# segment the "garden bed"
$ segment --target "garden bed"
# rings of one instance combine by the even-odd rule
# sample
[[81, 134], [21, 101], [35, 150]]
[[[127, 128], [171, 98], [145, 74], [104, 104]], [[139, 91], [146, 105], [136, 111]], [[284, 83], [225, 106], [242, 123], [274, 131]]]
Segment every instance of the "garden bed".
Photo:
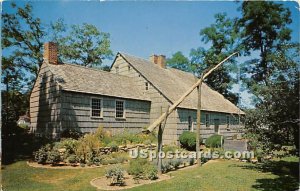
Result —
[[102, 165], [97, 166], [95, 165], [90, 166], [84, 165], [86, 166], [81, 166], [80, 163], [79, 163], [75, 165], [69, 165], [64, 163], [64, 164], [53, 165], [49, 164], [38, 164], [37, 162], [27, 161], [27, 165], [31, 167], [38, 168], [56, 169], [75, 169], [92, 168], [97, 168], [107, 166], [112, 164]]
[[91, 185], [101, 190], [120, 190], [127, 189], [135, 187], [158, 182], [165, 180], [168, 180], [172, 178], [169, 174], [163, 174], [158, 176], [158, 179], [154, 180], [146, 180], [140, 179], [138, 185], [131, 175], [125, 174], [125, 184], [121, 186], [111, 186], [108, 179], [104, 176], [105, 177], [99, 177], [94, 179], [90, 181]]

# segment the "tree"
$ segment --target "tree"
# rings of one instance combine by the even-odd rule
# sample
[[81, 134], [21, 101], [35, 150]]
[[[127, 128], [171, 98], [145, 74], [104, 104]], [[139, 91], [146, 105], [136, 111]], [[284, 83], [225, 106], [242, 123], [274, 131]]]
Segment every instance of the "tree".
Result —
[[183, 71], [190, 72], [191, 72], [190, 63], [189, 59], [182, 54], [183, 53], [179, 51], [177, 52], [176, 53], [172, 55], [172, 57], [167, 59], [167, 64], [169, 67], [178, 69]]
[[89, 24], [77, 25], [73, 25], [70, 32], [65, 30], [67, 27], [61, 19], [55, 23], [50, 25], [50, 28], [58, 33], [48, 33], [49, 26], [43, 24], [39, 17], [33, 16], [32, 6], [29, 2], [23, 7], [18, 7], [15, 3], [11, 3], [12, 12], [2, 12], [2, 43], [3, 47], [2, 68], [2, 81], [5, 85], [2, 93], [3, 97], [2, 117], [3, 121], [3, 130], [13, 129], [11, 127], [16, 124], [17, 118], [28, 110], [29, 102], [29, 93], [38, 74], [40, 68], [43, 62], [43, 45], [46, 39], [56, 39], [60, 43], [62, 52], [61, 56], [63, 61], [70, 62], [74, 61], [74, 63], [88, 65], [100, 65], [103, 59], [107, 58], [113, 53], [110, 49], [109, 33], [99, 32], [95, 26]]
[[[14, 9], [14, 13], [3, 13], [2, 16], [3, 21], [2, 32], [2, 43], [4, 50], [8, 49], [11, 51], [9, 54], [11, 58], [15, 58], [9, 63], [14, 64], [16, 70], [25, 70], [30, 75], [34, 75], [27, 78], [27, 82], [32, 86], [32, 81], [36, 76], [43, 61], [42, 51], [43, 45], [43, 40], [46, 35], [46, 33], [40, 19], [35, 17], [32, 13], [32, 7], [30, 4], [26, 4], [25, 7], [17, 7], [15, 3], [11, 3], [12, 8]], [[6, 55], [3, 56], [6, 57]]]
[[106, 59], [111, 58], [112, 52], [110, 49], [110, 45], [109, 34], [104, 32], [99, 31], [95, 26], [90, 24], [84, 23], [82, 26], [78, 25], [72, 25], [69, 34], [65, 36], [59, 36], [59, 33], [67, 31], [66, 27], [60, 19], [56, 24], [52, 24], [52, 28], [55, 32], [54, 41], [58, 43], [60, 52], [60, 59], [64, 62], [71, 62], [79, 65], [88, 66], [100, 66], [105, 58]]
[[252, 51], [259, 51], [259, 58], [251, 59], [245, 63], [245, 72], [248, 74], [244, 76], [244, 81], [255, 96], [256, 102], [256, 109], [250, 112], [248, 116], [248, 128], [260, 133], [264, 140], [268, 139], [272, 144], [289, 144], [294, 143], [298, 148], [299, 138], [299, 74], [299, 68], [296, 63], [299, 63], [299, 44], [294, 44], [290, 42], [290, 38], [291, 30], [286, 26], [291, 22], [290, 11], [282, 5], [271, 2], [259, 1], [255, 2], [243, 2], [241, 7], [242, 17], [239, 22], [242, 33], [242, 42], [245, 49], [248, 53]]
[[[239, 34], [238, 28], [236, 26], [236, 20], [228, 19], [225, 13], [215, 14], [215, 23], [205, 28], [200, 31], [201, 40], [206, 44], [211, 45], [206, 49], [204, 48], [192, 49], [190, 54], [191, 58], [191, 68], [193, 72], [199, 75], [201, 73], [207, 68], [210, 68], [221, 61], [229, 55], [235, 51], [239, 50], [239, 44], [237, 41]], [[214, 89], [223, 95], [233, 103], [237, 103], [238, 99], [236, 95], [230, 92], [231, 86], [235, 80], [230, 76], [230, 72], [233, 68], [234, 59], [231, 59], [228, 65], [221, 67], [207, 78], [206, 83]]]
[[[291, 23], [290, 12], [287, 8], [284, 8], [282, 4], [277, 4], [273, 2], [269, 1], [247, 1], [242, 3], [241, 9], [242, 13], [242, 17], [239, 21], [240, 25], [243, 31], [242, 34], [242, 42], [246, 51], [259, 51], [260, 55], [260, 60], [251, 60], [250, 63], [254, 63], [258, 62], [258, 64], [249, 64], [246, 72], [252, 75], [251, 78], [252, 80], [248, 83], [250, 88], [252, 85], [250, 84], [261, 84], [268, 85], [268, 80], [271, 74], [270, 69], [274, 63], [272, 61], [272, 53], [276, 51], [281, 49], [281, 45], [285, 44], [291, 39], [290, 35], [292, 31], [286, 26]], [[255, 90], [253, 89], [253, 90], [255, 94]]]

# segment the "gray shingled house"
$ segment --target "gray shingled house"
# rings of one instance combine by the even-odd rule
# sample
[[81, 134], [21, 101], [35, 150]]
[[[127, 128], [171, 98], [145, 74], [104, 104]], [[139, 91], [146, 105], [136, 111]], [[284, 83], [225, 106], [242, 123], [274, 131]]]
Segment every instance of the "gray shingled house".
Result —
[[[110, 72], [64, 63], [59, 63], [57, 59], [57, 49], [54, 43], [45, 43], [44, 62], [41, 68], [30, 97], [30, 112], [32, 131], [39, 135], [50, 136], [59, 136], [65, 129], [75, 129], [82, 132], [91, 132], [100, 126], [102, 126], [113, 133], [125, 131], [140, 132], [161, 115], [165, 111], [166, 107], [176, 101], [183, 93], [195, 83], [197, 79], [192, 74], [175, 69], [165, 67], [165, 57], [154, 55], [147, 60], [123, 53], [118, 53], [113, 62]], [[222, 134], [229, 139], [241, 135], [243, 127], [242, 122], [244, 112], [204, 83], [202, 87], [202, 96], [201, 135], [204, 139], [213, 134]], [[180, 134], [186, 130], [193, 131], [196, 127], [197, 93], [195, 89], [168, 118], [164, 134], [164, 143], [176, 143]]]

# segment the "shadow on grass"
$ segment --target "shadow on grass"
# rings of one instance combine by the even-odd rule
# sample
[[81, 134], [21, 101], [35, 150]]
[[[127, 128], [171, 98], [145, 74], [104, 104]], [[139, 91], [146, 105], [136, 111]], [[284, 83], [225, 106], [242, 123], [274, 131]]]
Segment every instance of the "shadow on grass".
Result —
[[270, 178], [256, 179], [256, 184], [252, 186], [254, 188], [258, 190], [267, 191], [290, 191], [288, 190], [294, 191], [299, 189], [299, 163], [297, 162], [290, 162], [281, 160], [279, 161], [268, 161], [260, 164], [254, 165], [250, 164], [242, 165], [232, 165], [240, 168], [253, 170], [261, 172], [268, 172], [278, 176], [277, 178]]
[[39, 149], [41, 146], [51, 142], [52, 140], [44, 138], [35, 137], [33, 134], [29, 134], [25, 132], [20, 132], [22, 133], [17, 133], [4, 136], [2, 136], [2, 164], [5, 165], [11, 164], [18, 161], [33, 159], [33, 152]]

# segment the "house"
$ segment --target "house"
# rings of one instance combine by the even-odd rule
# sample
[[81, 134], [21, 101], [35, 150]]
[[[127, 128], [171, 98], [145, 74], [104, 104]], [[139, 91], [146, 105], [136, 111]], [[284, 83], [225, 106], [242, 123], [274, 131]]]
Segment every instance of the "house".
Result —
[[19, 116], [19, 118], [17, 122], [17, 125], [21, 127], [29, 127], [30, 125], [30, 118], [27, 114], [25, 115]]
[[[140, 132], [158, 118], [166, 109], [167, 105], [171, 105], [196, 82], [197, 78], [192, 74], [175, 69], [165, 67], [165, 56], [159, 55], [153, 55], [147, 60], [123, 53], [118, 53], [113, 62], [110, 72], [64, 63], [59, 63], [57, 57], [57, 46], [50, 42], [44, 45], [44, 62], [41, 67], [30, 97], [30, 111], [32, 130], [38, 135], [58, 137], [65, 129], [75, 129], [84, 133], [93, 131], [101, 125], [114, 134], [126, 130], [133, 132]], [[201, 136], [205, 138], [213, 134], [222, 134], [228, 139], [241, 135], [243, 127], [241, 123], [245, 113], [203, 82], [202, 89]], [[194, 131], [196, 124], [197, 90], [194, 90], [167, 119], [164, 135], [164, 143], [176, 143], [180, 134], [187, 130]]]

